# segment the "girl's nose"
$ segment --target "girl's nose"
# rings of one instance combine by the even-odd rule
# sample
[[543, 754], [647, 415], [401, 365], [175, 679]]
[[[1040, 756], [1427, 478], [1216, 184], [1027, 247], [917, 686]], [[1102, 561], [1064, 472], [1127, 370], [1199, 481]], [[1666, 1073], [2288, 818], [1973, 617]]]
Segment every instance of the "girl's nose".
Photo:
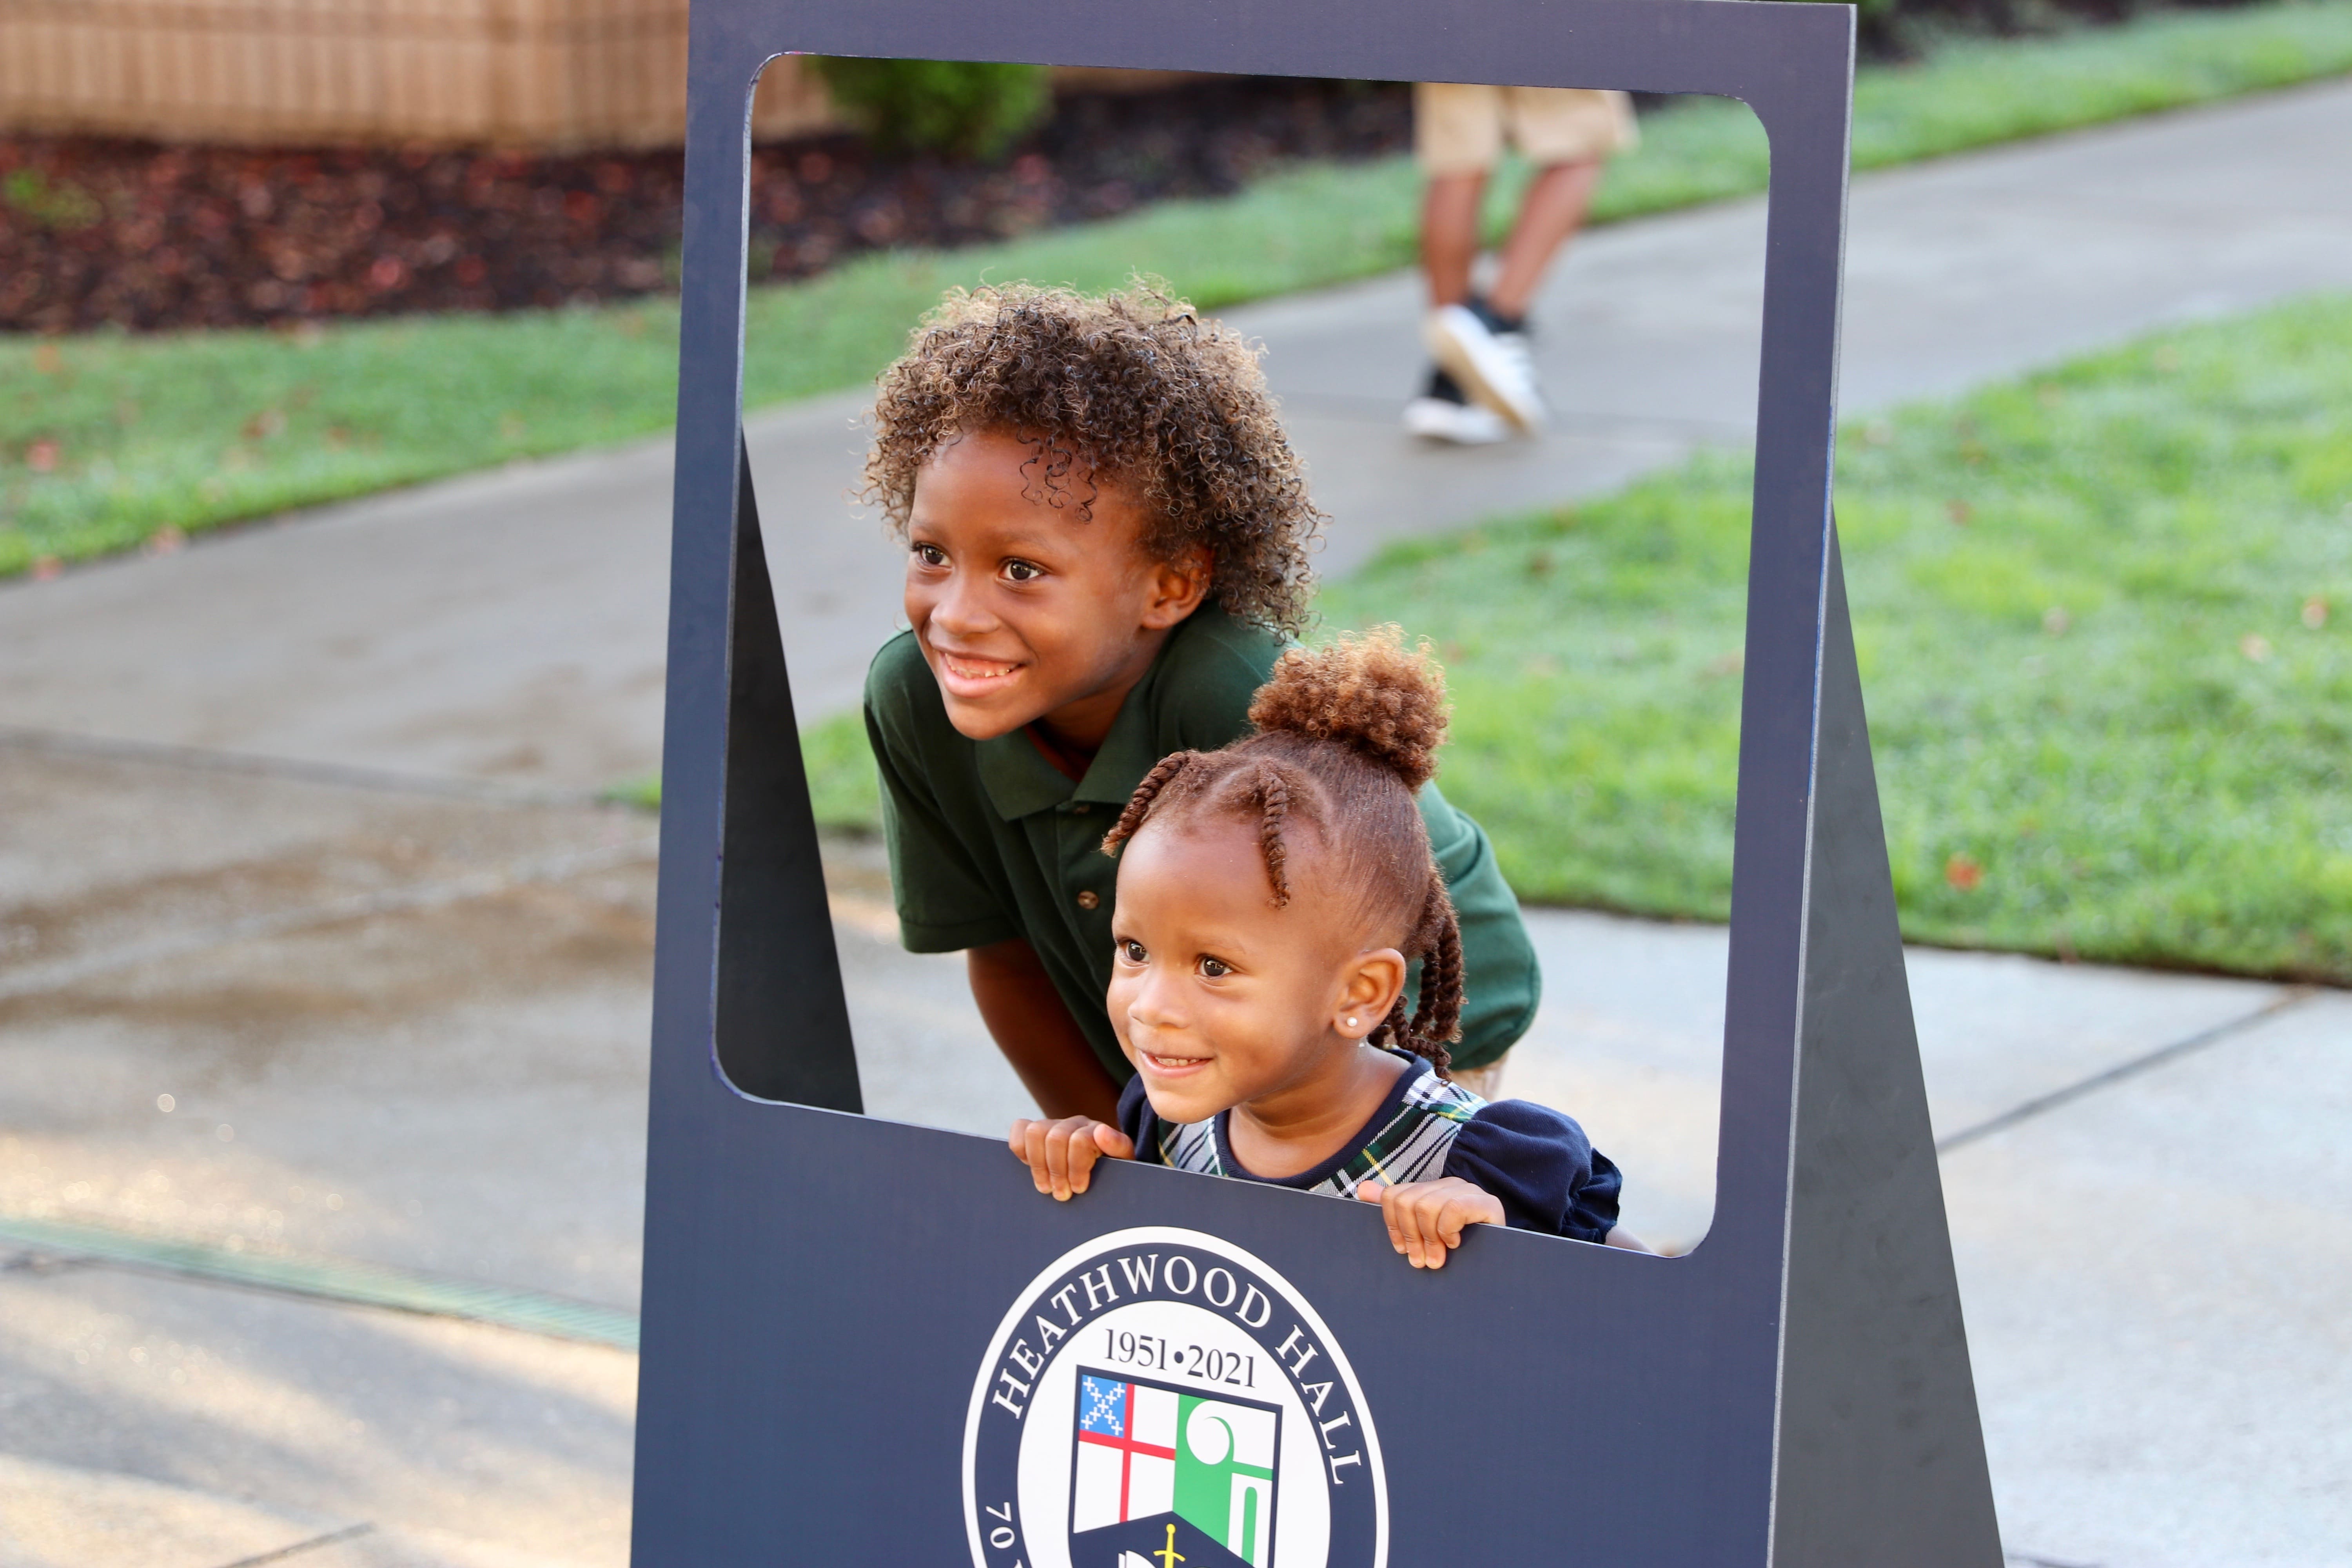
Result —
[[1157, 1032], [1181, 1027], [1181, 1016], [1171, 1005], [1171, 987], [1160, 980], [1156, 966], [1147, 971], [1140, 984], [1137, 986], [1126, 1011], [1131, 1026]]

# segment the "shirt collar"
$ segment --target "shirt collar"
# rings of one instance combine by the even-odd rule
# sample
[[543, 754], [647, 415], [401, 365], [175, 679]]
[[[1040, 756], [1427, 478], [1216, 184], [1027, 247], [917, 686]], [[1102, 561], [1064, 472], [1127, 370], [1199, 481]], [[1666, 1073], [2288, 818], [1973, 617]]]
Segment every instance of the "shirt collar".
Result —
[[[1232, 1152], [1229, 1139], [1230, 1110], [1219, 1111], [1210, 1118], [1217, 1157], [1228, 1173], [1262, 1184], [1311, 1190], [1354, 1163], [1381, 1131], [1398, 1117], [1406, 1098], [1420, 1079], [1434, 1069], [1430, 1060], [1394, 1046], [1385, 1045], [1376, 1047], [1403, 1059], [1406, 1065], [1367, 1121], [1340, 1150], [1318, 1165], [1288, 1177], [1263, 1177], [1249, 1172]], [[1386, 1180], [1385, 1173], [1371, 1172], [1381, 1179]]]
[[1049, 762], [1023, 729], [975, 743], [975, 753], [980, 775], [993, 809], [1003, 820], [1011, 821], [1066, 803], [1072, 796], [1073, 783]]

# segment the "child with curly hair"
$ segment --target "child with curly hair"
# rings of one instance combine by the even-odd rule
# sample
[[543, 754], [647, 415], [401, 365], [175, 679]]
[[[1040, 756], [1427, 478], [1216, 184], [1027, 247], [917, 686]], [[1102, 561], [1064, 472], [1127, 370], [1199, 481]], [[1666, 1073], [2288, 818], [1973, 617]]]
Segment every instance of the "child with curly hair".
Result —
[[[971, 992], [992, 1035], [1046, 1115], [1112, 1118], [1129, 1067], [1100, 1002], [1112, 977], [1111, 867], [1096, 851], [1102, 831], [1159, 759], [1174, 751], [1216, 748], [1246, 732], [1249, 700], [1307, 618], [1313, 584], [1307, 554], [1319, 520], [1251, 347], [1237, 335], [1150, 287], [1100, 296], [1013, 284], [949, 295], [880, 381], [866, 490], [907, 542], [906, 631], [880, 649], [867, 677], [865, 718], [882, 780], [885, 825], [903, 942], [913, 952], [965, 952]], [[1431, 786], [1416, 801], [1461, 924], [1462, 963], [1476, 1001], [1463, 1016], [1462, 1076], [1491, 1071], [1531, 1021], [1539, 992], [1535, 953], [1484, 833]]]
[[[1470, 1223], [1496, 1224], [1636, 1248], [1616, 1225], [1620, 1174], [1566, 1115], [1519, 1100], [1488, 1102], [1450, 1079], [1448, 1045], [1456, 1036], [1465, 994], [1459, 925], [1413, 798], [1431, 778], [1445, 724], [1442, 679], [1425, 651], [1407, 651], [1394, 626], [1320, 651], [1289, 650], [1248, 711], [1259, 733], [1214, 752], [1181, 751], [1162, 760], [1140, 784], [1102, 845], [1118, 858], [1108, 1016], [1138, 1075], [1122, 1095], [1115, 1126], [1086, 1116], [1014, 1122], [1010, 1142], [1042, 1191], [1062, 1200], [1086, 1189], [1098, 1158], [1126, 1158], [1381, 1204], [1393, 1247], [1416, 1268], [1441, 1268]], [[1404, 983], [1414, 958], [1423, 965], [1420, 1003], [1408, 1016]]]

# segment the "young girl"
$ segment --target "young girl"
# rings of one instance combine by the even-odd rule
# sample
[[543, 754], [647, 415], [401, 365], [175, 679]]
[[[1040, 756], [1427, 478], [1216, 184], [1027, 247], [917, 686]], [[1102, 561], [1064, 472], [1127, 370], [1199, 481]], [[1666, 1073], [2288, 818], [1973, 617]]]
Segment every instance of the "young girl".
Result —
[[[1118, 857], [1108, 1013], [1121, 1047], [1138, 1072], [1121, 1096], [1117, 1127], [1085, 1116], [1014, 1122], [1010, 1143], [1044, 1191], [1061, 1200], [1086, 1190], [1097, 1158], [1134, 1159], [1381, 1204], [1393, 1247], [1417, 1268], [1440, 1268], [1470, 1223], [1497, 1224], [1639, 1248], [1616, 1225], [1620, 1175], [1569, 1117], [1523, 1101], [1487, 1102], [1450, 1081], [1448, 1049], [1462, 1010], [1461, 947], [1455, 915], [1414, 797], [1432, 774], [1446, 721], [1441, 674], [1425, 651], [1408, 651], [1393, 626], [1322, 650], [1289, 650], [1248, 709], [1258, 733], [1212, 752], [1176, 752], [1147, 774], [1102, 845]], [[1423, 963], [1420, 1005], [1408, 1017], [1404, 993], [1412, 960]]]

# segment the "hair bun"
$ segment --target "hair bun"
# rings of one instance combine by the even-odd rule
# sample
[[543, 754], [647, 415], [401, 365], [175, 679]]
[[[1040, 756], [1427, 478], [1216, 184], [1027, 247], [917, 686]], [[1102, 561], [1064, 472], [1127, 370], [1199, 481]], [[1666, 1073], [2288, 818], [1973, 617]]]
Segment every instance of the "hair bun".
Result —
[[1435, 752], [1444, 741], [1448, 721], [1443, 672], [1425, 643], [1408, 648], [1400, 627], [1390, 623], [1360, 635], [1343, 633], [1335, 644], [1319, 649], [1295, 647], [1281, 656], [1269, 680], [1255, 695], [1247, 716], [1263, 731], [1289, 733], [1336, 742], [1395, 773], [1410, 789], [1416, 790], [1436, 773]]

